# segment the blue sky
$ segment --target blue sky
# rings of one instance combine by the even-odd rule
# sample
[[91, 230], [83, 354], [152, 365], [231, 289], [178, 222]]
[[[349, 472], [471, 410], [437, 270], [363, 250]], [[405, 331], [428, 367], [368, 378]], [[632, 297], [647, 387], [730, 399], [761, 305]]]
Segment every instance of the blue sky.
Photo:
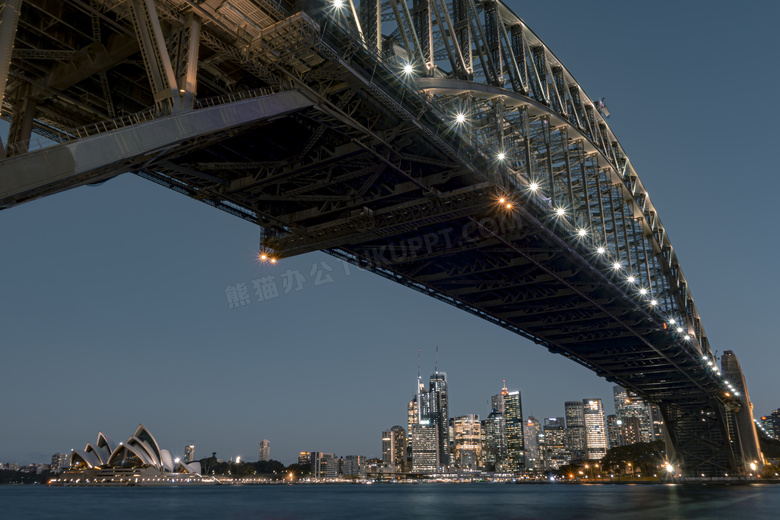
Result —
[[[211, 454], [256, 460], [259, 440], [270, 439], [272, 457], [290, 464], [302, 449], [380, 456], [382, 430], [405, 422], [405, 407], [414, 390], [418, 348], [421, 352], [424, 377], [433, 370], [435, 345], [439, 345], [439, 367], [448, 373], [452, 415], [487, 412], [487, 402], [506, 378], [509, 388], [522, 390], [524, 415], [560, 416], [564, 401], [600, 396], [611, 411], [611, 385], [574, 363], [446, 305], [353, 267], [348, 275], [339, 261], [319, 253], [284, 260], [274, 267], [255, 262], [259, 238], [258, 227], [127, 174], [97, 187], [84, 187], [1, 212], [0, 336], [0, 461], [47, 461], [54, 452], [82, 447], [102, 430], [118, 442], [131, 434], [138, 422], [150, 428], [162, 446], [179, 453], [187, 442], [195, 442], [197, 457]], [[773, 326], [777, 318], [778, 260], [775, 199], [779, 187], [774, 126], [780, 114], [772, 90], [780, 81], [777, 63], [779, 7], [770, 2], [605, 2], [561, 2], [509, 2], [511, 6], [552, 49], [592, 98], [605, 97], [612, 114], [609, 121], [650, 193], [677, 251], [714, 350], [734, 349], [745, 371], [757, 416], [780, 406], [777, 378], [780, 355]], [[281, 295], [259, 303], [254, 295], [252, 280], [275, 275]], [[245, 282], [253, 302], [230, 310], [224, 290]], [[304, 285], [285, 294], [283, 279], [286, 271], [300, 271]]]

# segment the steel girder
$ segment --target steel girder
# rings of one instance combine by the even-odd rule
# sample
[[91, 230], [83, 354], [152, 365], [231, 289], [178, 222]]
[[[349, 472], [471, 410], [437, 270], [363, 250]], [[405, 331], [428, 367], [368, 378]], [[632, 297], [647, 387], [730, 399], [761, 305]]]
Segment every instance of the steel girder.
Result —
[[[504, 3], [469, 0], [348, 1], [343, 10], [320, 0], [305, 3], [301, 13], [284, 0], [197, 2], [186, 0], [75, 0], [68, 2], [30, 0], [22, 4], [2, 109], [15, 131], [10, 155], [26, 152], [29, 129], [65, 143], [68, 151], [123, 134], [122, 127], [165, 126], [165, 115], [179, 107], [206, 119], [210, 96], [219, 96], [224, 109], [241, 107], [240, 93], [273, 86], [275, 92], [298, 91], [312, 103], [259, 125], [239, 125], [208, 137], [198, 134], [167, 147], [136, 146], [122, 151], [123, 159], [44, 178], [0, 177], [6, 206], [127, 170], [263, 226], [263, 246], [279, 257], [322, 249], [521, 334], [666, 407], [681, 453], [706, 460], [690, 464], [692, 474], [706, 464], [718, 472], [722, 461], [687, 448], [701, 439], [718, 443], [712, 428], [703, 433], [687, 423], [682, 410], [701, 399], [721, 402], [722, 382], [705, 367], [712, 353], [674, 250], [638, 176], [599, 109], [545, 44]], [[22, 163], [33, 164], [42, 154], [2, 161], [4, 173]], [[678, 336], [668, 329], [670, 317], [685, 331]], [[496, 202], [501, 196], [514, 205], [510, 212]], [[639, 285], [647, 290], [647, 300], [636, 296]], [[383, 37], [383, 24], [394, 34]], [[459, 112], [464, 123], [452, 122]]]

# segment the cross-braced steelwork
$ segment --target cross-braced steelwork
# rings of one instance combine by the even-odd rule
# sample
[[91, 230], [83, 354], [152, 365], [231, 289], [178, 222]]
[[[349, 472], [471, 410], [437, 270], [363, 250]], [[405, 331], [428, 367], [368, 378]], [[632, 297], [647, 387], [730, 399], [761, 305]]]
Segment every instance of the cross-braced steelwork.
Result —
[[[6, 3], [0, 19], [0, 80], [3, 114], [12, 124], [0, 169], [0, 205], [4, 208], [129, 171], [260, 225], [262, 256], [271, 260], [321, 249], [491, 321], [567, 357], [661, 405], [674, 454], [689, 475], [739, 473], [746, 465], [744, 450], [733, 439], [726, 412], [746, 406], [746, 399], [720, 374], [687, 283], [663, 225], [627, 155], [605, 121], [605, 106], [590, 99], [566, 68], [521, 19], [499, 1], [453, 0], [303, 0], [25, 0]], [[59, 144], [43, 148], [30, 140], [33, 131]]]

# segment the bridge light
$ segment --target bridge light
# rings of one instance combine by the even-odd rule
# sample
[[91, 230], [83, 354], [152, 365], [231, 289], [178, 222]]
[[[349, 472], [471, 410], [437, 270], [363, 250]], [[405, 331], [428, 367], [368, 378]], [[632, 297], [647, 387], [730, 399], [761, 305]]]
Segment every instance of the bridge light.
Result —
[[676, 324], [676, 320], [674, 318], [670, 318], [669, 320], [669, 324], [673, 325]]
[[618, 261], [617, 261], [612, 264], [612, 268], [617, 271], [618, 269], [619, 271], [622, 267], [621, 263]]
[[505, 204], [505, 198], [502, 197], [499, 199], [499, 203], [503, 204], [504, 202]]
[[629, 275], [627, 278], [627, 281], [632, 284], [635, 283], [636, 279], [633, 275]]
[[270, 259], [271, 263], [275, 264], [277, 261], [277, 259], [276, 258], [272, 258]]
[[403, 72], [407, 75], [411, 75], [413, 72], [413, 67], [410, 63], [406, 63], [403, 68]]
[[583, 237], [585, 237], [587, 234], [587, 230], [583, 228], [580, 228], [578, 231], [578, 236]]
[[460, 112], [456, 114], [456, 122], [460, 124], [464, 123], [466, 121], [466, 117], [464, 113]]
[[651, 307], [652, 306], [654, 306], [658, 305], [658, 301], [656, 299], [652, 299], [650, 302]]
[[669, 463], [667, 463], [665, 467], [666, 471], [670, 473], [674, 473], [675, 471], [675, 469], [673, 465]]
[[684, 337], [685, 342], [686, 341], [690, 341], [691, 338], [689, 334], [688, 336], [687, 333]]
[[337, 9], [341, 9], [344, 5], [344, 4], [343, 0], [334, 0], [333, 4]]
[[511, 209], [512, 208], [512, 204], [511, 203], [507, 203], [506, 206], [507, 209]]
[[497, 158], [499, 161], [503, 161], [506, 157], [506, 156], [504, 152], [500, 152], [497, 154]]
[[599, 254], [603, 254], [607, 251], [606, 250], [604, 247], [600, 246], [597, 249], [597, 253]]
[[531, 182], [529, 186], [529, 188], [532, 192], [536, 192], [538, 190], [539, 186], [537, 182]]
[[267, 256], [265, 253], [259, 255], [259, 259], [263, 261], [267, 260], [268, 257]]
[[681, 327], [677, 327], [676, 331], [679, 333], [682, 333], [683, 332], [683, 328]]
[[642, 295], [646, 295], [647, 293], [648, 292], [646, 288], [640, 288], [639, 293]]
[[561, 217], [565, 215], [565, 209], [560, 207], [556, 209], [556, 215], [559, 217]]

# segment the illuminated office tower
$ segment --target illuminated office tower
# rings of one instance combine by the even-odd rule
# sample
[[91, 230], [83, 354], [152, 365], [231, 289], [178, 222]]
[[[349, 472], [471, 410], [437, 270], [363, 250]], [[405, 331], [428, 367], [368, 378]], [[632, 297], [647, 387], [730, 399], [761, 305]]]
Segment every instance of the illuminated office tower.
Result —
[[587, 458], [584, 404], [582, 401], [566, 401], [565, 406], [566, 434], [567, 440], [567, 448], [570, 452], [571, 460], [576, 461], [584, 460]]
[[[640, 426], [640, 438], [638, 442], [650, 442], [661, 437], [661, 432], [655, 430], [659, 427], [654, 423], [653, 405], [639, 397], [633, 393], [620, 386], [613, 386], [613, 393], [616, 415], [618, 419], [625, 420], [630, 417], [634, 417], [638, 419]], [[656, 418], [661, 418], [659, 413]]]
[[186, 463], [193, 462], [194, 460], [195, 445], [193, 444], [189, 444], [185, 446], [184, 451], [184, 459]]
[[599, 460], [606, 454], [607, 448], [607, 436], [604, 411], [601, 399], [583, 399], [584, 406], [586, 435], [586, 440], [587, 458], [590, 460]]
[[519, 391], [508, 391], [505, 384], [500, 394], [503, 402], [507, 441], [507, 470], [513, 472], [518, 473], [523, 471], [525, 467], [525, 444], [523, 434], [523, 418], [521, 400], [521, 396]]
[[542, 455], [540, 449], [541, 447], [539, 442], [543, 435], [540, 423], [535, 417], [529, 416], [525, 424], [524, 435], [526, 458], [525, 462], [528, 469], [542, 469]]
[[312, 452], [310, 453], [311, 467], [311, 473], [314, 479], [326, 478], [328, 470], [328, 465], [330, 465], [332, 474], [333, 469], [338, 467], [338, 460], [334, 453]]
[[544, 466], [545, 470], [550, 470], [557, 469], [570, 462], [570, 457], [566, 445], [566, 431], [563, 417], [544, 418]]
[[456, 417], [453, 422], [455, 454], [455, 462], [459, 468], [465, 468], [474, 470], [479, 469], [482, 458], [482, 440], [481, 423], [478, 415], [472, 414]]
[[431, 425], [436, 428], [438, 438], [439, 464], [444, 467], [449, 466], [450, 462], [450, 448], [449, 425], [447, 381], [446, 373], [438, 371], [438, 366], [430, 378], [428, 397], [427, 401], [423, 402], [428, 406], [421, 407], [421, 418], [426, 417]]
[[59, 473], [70, 466], [71, 453], [56, 453], [52, 456], [51, 463], [51, 473]]
[[404, 471], [406, 462], [407, 452], [407, 441], [406, 432], [403, 427], [397, 425], [382, 433], [382, 444], [383, 462], [393, 466], [397, 472]]
[[506, 471], [507, 446], [506, 443], [506, 425], [504, 415], [494, 409], [482, 423], [483, 435], [483, 466], [488, 471]]
[[270, 441], [266, 439], [260, 440], [259, 449], [259, 456], [258, 461], [263, 462], [261, 461], [266, 461], [270, 460]]
[[412, 425], [412, 472], [417, 473], [433, 473], [438, 471], [440, 467], [439, 453], [438, 432], [437, 428], [427, 422], [427, 419], [422, 422]]

